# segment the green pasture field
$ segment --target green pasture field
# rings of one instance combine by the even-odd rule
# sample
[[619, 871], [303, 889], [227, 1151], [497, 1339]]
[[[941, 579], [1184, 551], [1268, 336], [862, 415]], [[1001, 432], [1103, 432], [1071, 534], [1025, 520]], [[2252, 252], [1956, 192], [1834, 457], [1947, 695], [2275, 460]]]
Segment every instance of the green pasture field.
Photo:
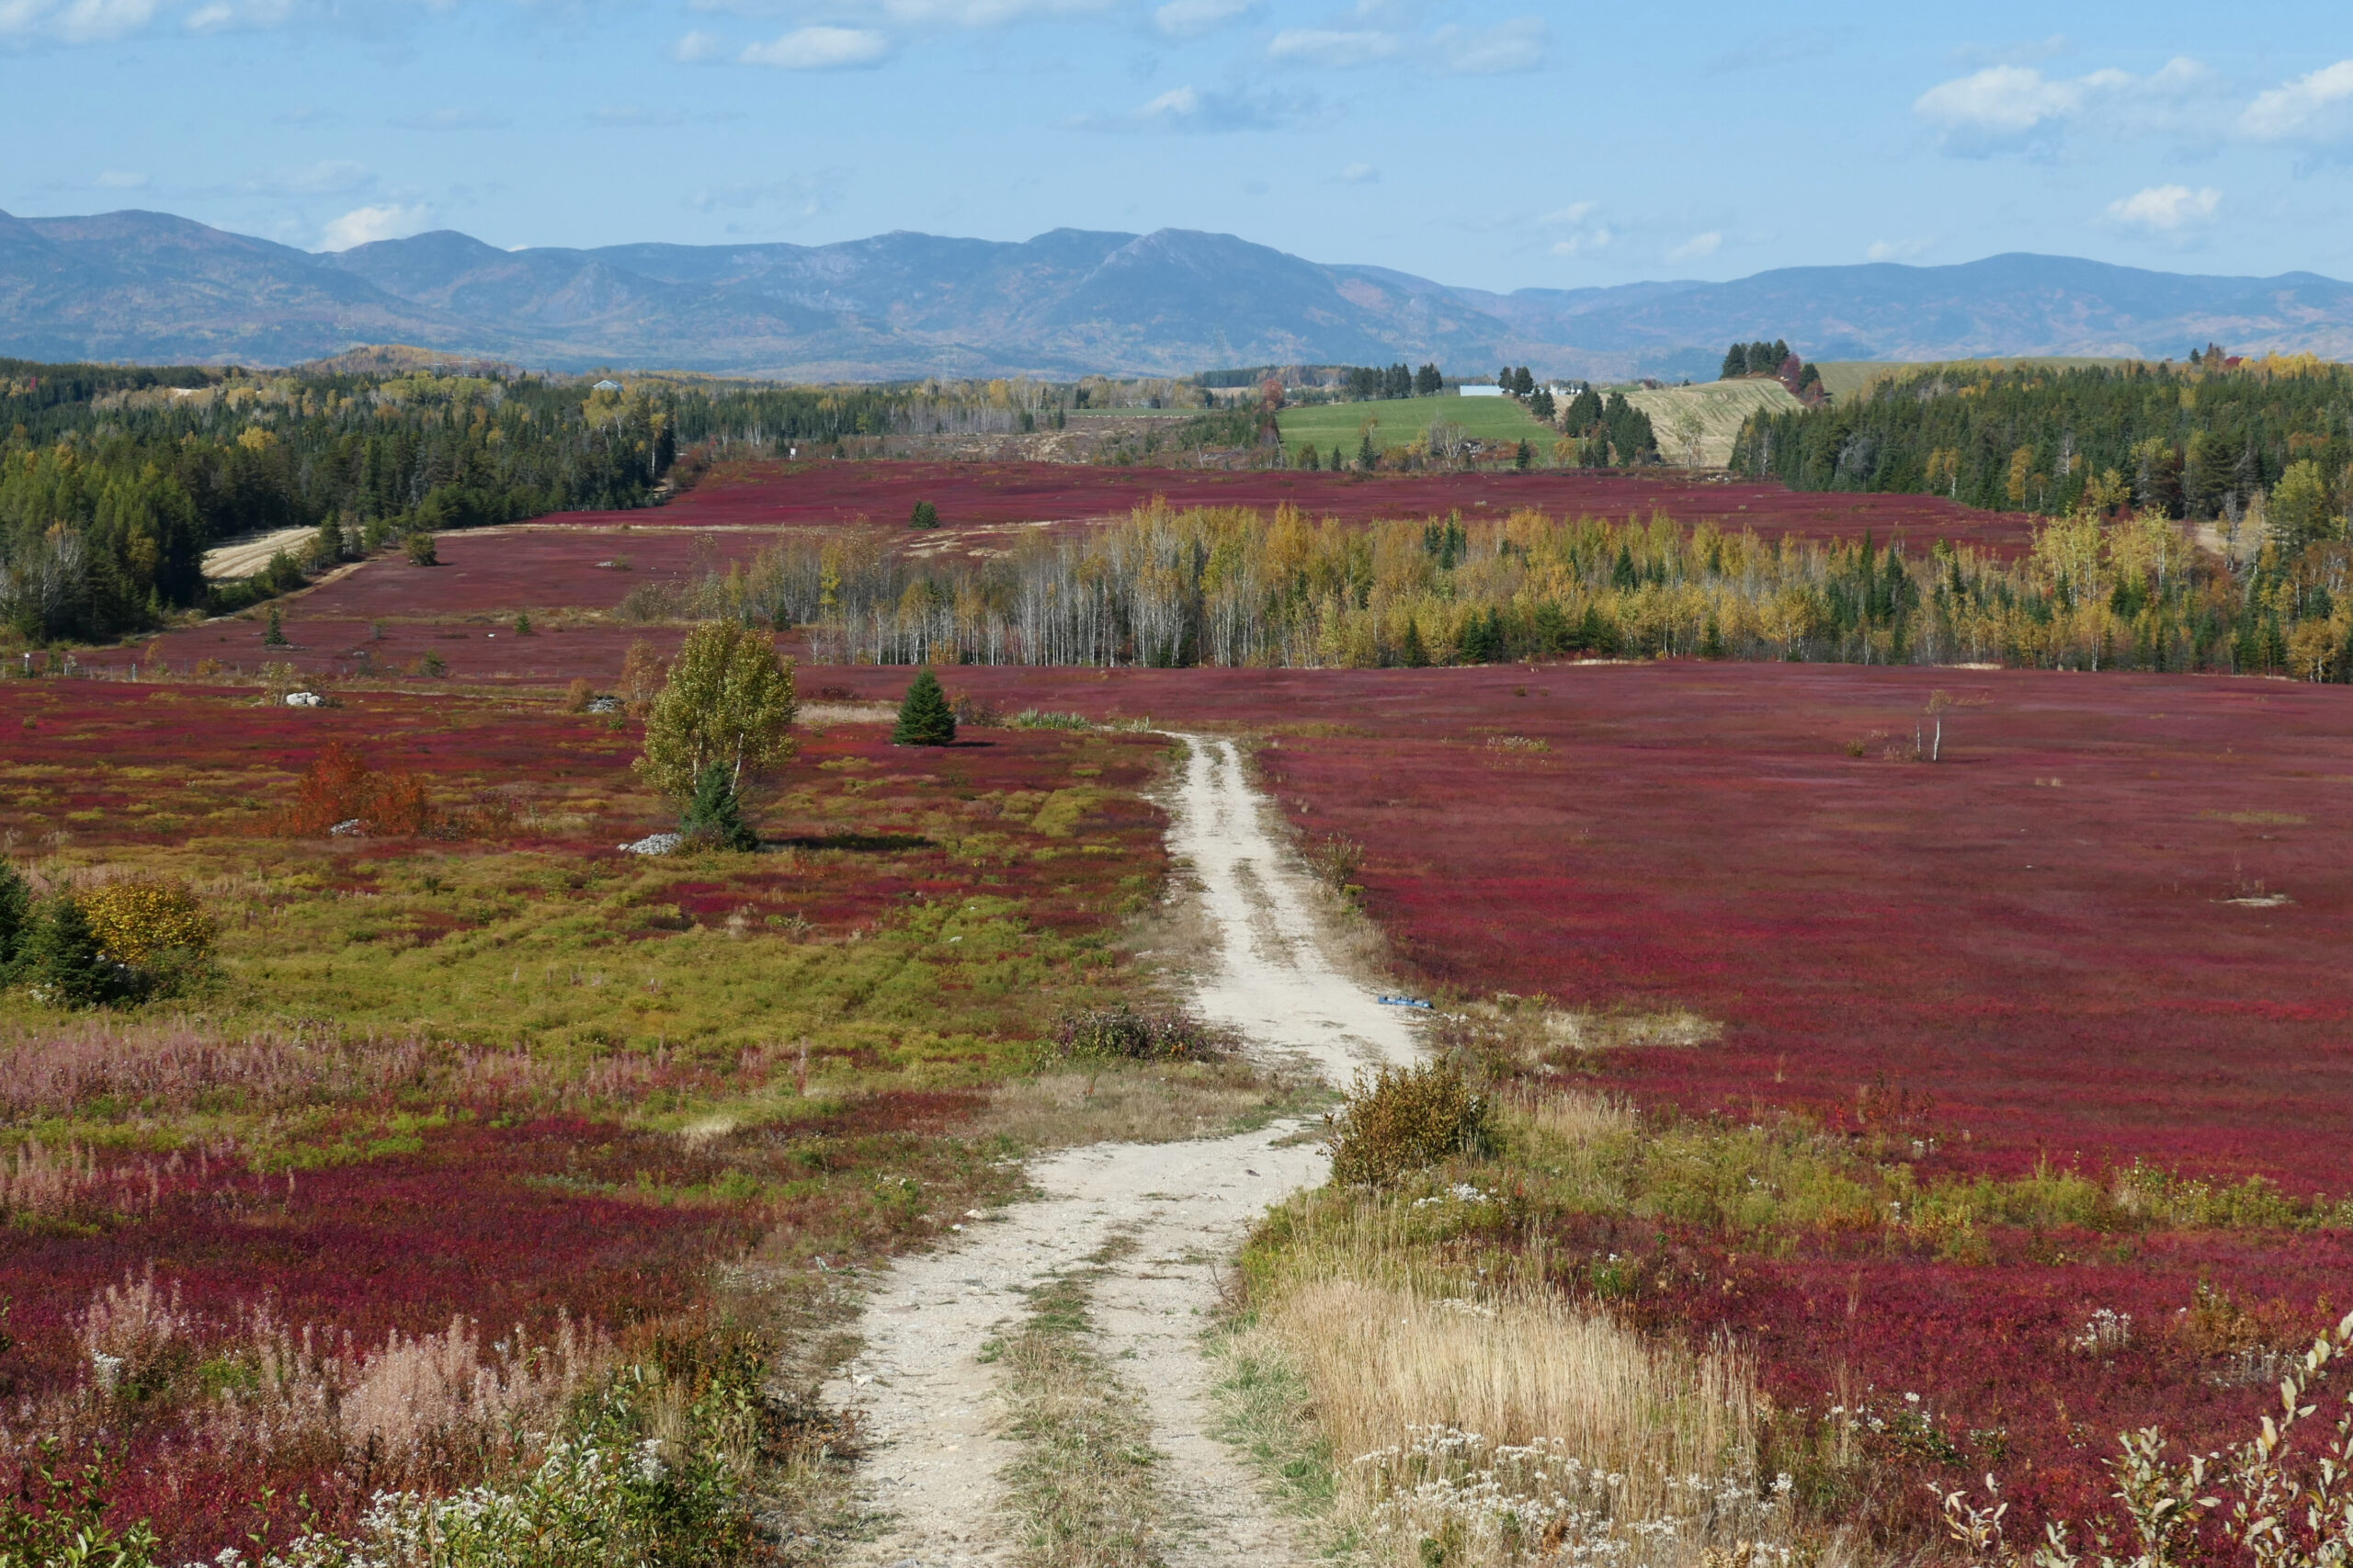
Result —
[[1990, 357], [1983, 358], [1939, 361], [1821, 361], [1816, 366], [1825, 391], [1836, 400], [1862, 392], [1878, 380], [1946, 366], [1956, 369], [1976, 369], [2040, 367], [2058, 370], [2125, 365], [2132, 361], [2122, 358], [2062, 357]]
[[1359, 428], [1368, 418], [1375, 422], [1375, 446], [1404, 446], [1426, 433], [1432, 423], [1442, 419], [1461, 426], [1469, 437], [1483, 440], [1530, 441], [1540, 458], [1549, 458], [1551, 445], [1560, 433], [1534, 418], [1517, 400], [1509, 398], [1469, 398], [1444, 396], [1334, 403], [1287, 409], [1279, 417], [1286, 447], [1313, 444], [1325, 456], [1336, 444], [1351, 459], [1359, 446]]

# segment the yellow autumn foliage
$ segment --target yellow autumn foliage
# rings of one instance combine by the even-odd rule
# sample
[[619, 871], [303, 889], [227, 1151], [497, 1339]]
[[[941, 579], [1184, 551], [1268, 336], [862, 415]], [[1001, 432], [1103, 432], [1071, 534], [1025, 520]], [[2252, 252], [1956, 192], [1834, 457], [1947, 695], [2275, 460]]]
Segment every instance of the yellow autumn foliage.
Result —
[[176, 949], [199, 957], [210, 949], [217, 934], [216, 925], [183, 880], [142, 876], [117, 881], [77, 898], [95, 937], [104, 953], [119, 962], [140, 965]]

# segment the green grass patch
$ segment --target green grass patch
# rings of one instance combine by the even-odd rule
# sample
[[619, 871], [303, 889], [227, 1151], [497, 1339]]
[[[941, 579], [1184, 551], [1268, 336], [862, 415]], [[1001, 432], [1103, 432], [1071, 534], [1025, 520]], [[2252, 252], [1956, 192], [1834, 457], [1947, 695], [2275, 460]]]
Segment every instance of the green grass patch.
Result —
[[1376, 447], [1404, 446], [1426, 435], [1433, 423], [1442, 420], [1461, 426], [1468, 437], [1486, 441], [1529, 441], [1540, 458], [1549, 460], [1551, 446], [1560, 433], [1534, 418], [1517, 400], [1509, 398], [1470, 398], [1444, 396], [1336, 403], [1285, 409], [1279, 418], [1286, 447], [1292, 449], [1313, 443], [1326, 460], [1336, 443], [1351, 460], [1356, 456], [1364, 422], [1372, 421]]

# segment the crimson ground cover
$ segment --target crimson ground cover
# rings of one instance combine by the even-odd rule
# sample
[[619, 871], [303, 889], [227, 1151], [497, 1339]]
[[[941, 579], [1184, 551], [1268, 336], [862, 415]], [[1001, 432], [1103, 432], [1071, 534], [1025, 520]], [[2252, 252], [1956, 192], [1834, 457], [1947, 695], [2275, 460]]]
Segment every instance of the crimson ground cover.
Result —
[[1121, 515], [1161, 495], [1175, 506], [1297, 506], [1312, 517], [1357, 521], [1402, 517], [1499, 514], [1531, 506], [1555, 515], [1645, 516], [1656, 509], [1688, 524], [1709, 519], [1727, 528], [1753, 527], [1762, 534], [1853, 539], [1871, 530], [1881, 542], [1898, 534], [1922, 549], [1938, 538], [2011, 553], [2027, 548], [2030, 527], [2024, 516], [1982, 512], [1928, 496], [1791, 492], [1777, 484], [1660, 472], [1562, 470], [1363, 475], [1267, 470], [1233, 471], [1003, 462], [846, 461], [741, 466], [719, 472], [684, 497], [653, 513], [581, 513], [551, 520], [597, 528], [630, 519], [641, 525], [803, 528], [862, 523], [904, 526], [917, 501], [932, 501], [945, 528], [1040, 521], [1072, 521]]
[[[2300, 1190], [2353, 1191], [2335, 1133], [2353, 1114], [2353, 690], [2257, 679], [1681, 662], [1394, 671], [955, 669], [946, 685], [1002, 705], [1277, 730], [1267, 778], [1303, 834], [1341, 834], [1367, 845], [1367, 902], [1411, 973], [1464, 994], [1540, 992], [1577, 1006], [1688, 1006], [1728, 1025], [1718, 1047], [1631, 1054], [1620, 1070], [1628, 1084], [1703, 1110], [1762, 1099], [1850, 1117], [1859, 1085], [1930, 1094], [1952, 1135], [1944, 1158], [2011, 1173], [2043, 1158], [2128, 1161], [2137, 1153], [2191, 1170], [2268, 1174]], [[1939, 688], [1965, 704], [1946, 713], [1944, 762], [1885, 761]], [[827, 667], [824, 677], [862, 696], [895, 694], [905, 671]], [[1489, 745], [1506, 733], [1543, 742], [1542, 752]], [[2231, 903], [2258, 888], [2291, 903]]]
[[[1263, 778], [1302, 838], [1353, 838], [1368, 851], [1358, 881], [1404, 977], [1444, 999], [1506, 992], [1606, 1012], [1689, 1008], [1725, 1026], [1712, 1044], [1617, 1051], [1571, 1065], [1588, 1083], [1736, 1127], [1794, 1109], [1836, 1137], [1889, 1137], [1920, 1183], [2075, 1170], [2101, 1183], [2134, 1160], [2224, 1185], [2262, 1175], [2295, 1196], [2353, 1194], [2353, 691], [2256, 679], [1689, 663], [1404, 671], [945, 671], [949, 688], [999, 703], [1260, 731]], [[1868, 1405], [1881, 1494], [1835, 1503], [1919, 1541], [1935, 1535], [1924, 1488], [2001, 1472], [2019, 1540], [2052, 1513], [2081, 1518], [2105, 1506], [2115, 1434], [2154, 1423], [2196, 1449], [2243, 1437], [2274, 1393], [2264, 1358], [2343, 1311], [2353, 1248], [2343, 1230], [1993, 1225], [1967, 1261], [1873, 1226], [1764, 1240], [1617, 1214], [1563, 1223], [1550, 1240], [1563, 1281], [1617, 1297], [1641, 1321], [1696, 1335], [1734, 1331], [1784, 1411]], [[1949, 692], [1941, 762], [1908, 761], [1915, 724], [1936, 690]], [[2132, 1318], [2128, 1344], [2078, 1347], [2101, 1310]], [[828, 677], [880, 694], [902, 673], [852, 669]]]

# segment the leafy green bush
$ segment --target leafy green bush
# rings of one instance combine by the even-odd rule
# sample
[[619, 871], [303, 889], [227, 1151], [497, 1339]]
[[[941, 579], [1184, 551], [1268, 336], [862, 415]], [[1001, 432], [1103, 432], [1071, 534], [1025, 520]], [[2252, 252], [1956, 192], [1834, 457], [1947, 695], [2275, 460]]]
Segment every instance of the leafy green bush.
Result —
[[1143, 1011], [1120, 1005], [1108, 1008], [1066, 1013], [1057, 1023], [1052, 1043], [1058, 1055], [1074, 1060], [1214, 1061], [1226, 1055], [1232, 1043], [1226, 1035], [1182, 1010]]
[[1029, 709], [1017, 713], [1010, 722], [1010, 727], [1020, 729], [1086, 731], [1094, 728], [1093, 722], [1083, 715], [1073, 712]]
[[1460, 1153], [1488, 1153], [1494, 1144], [1493, 1110], [1487, 1099], [1474, 1091], [1459, 1067], [1446, 1062], [1407, 1069], [1383, 1067], [1371, 1080], [1360, 1079], [1346, 1106], [1327, 1121], [1336, 1182], [1384, 1187], [1406, 1174]]

